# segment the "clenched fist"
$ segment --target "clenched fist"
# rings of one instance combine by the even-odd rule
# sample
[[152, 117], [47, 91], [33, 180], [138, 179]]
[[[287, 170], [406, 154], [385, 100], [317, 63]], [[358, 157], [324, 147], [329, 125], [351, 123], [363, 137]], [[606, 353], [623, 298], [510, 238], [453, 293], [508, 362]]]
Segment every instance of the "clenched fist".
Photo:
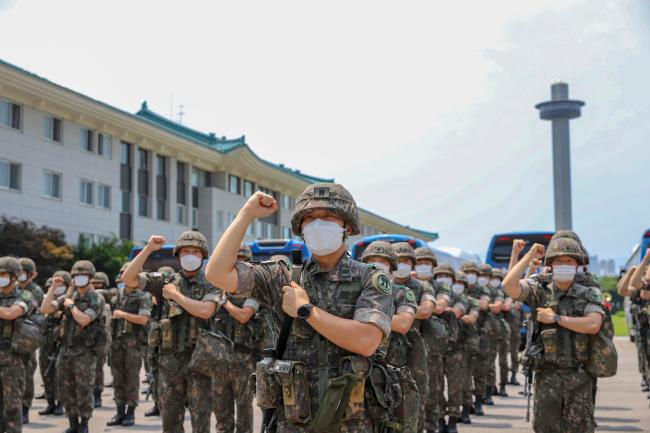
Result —
[[270, 195], [258, 191], [251, 196], [244, 205], [241, 210], [242, 213], [254, 218], [264, 218], [269, 216], [276, 212], [278, 208], [275, 198]]
[[513, 241], [513, 245], [512, 250], [518, 253], [519, 253], [525, 248], [526, 242], [522, 239], [516, 239], [514, 240]]
[[540, 260], [544, 258], [545, 251], [545, 247], [543, 245], [535, 243], [531, 248], [529, 252], [530, 255], [533, 260], [536, 259], [540, 259]]
[[307, 293], [304, 288], [292, 281], [289, 286], [284, 286], [282, 290], [283, 292], [283, 299], [282, 308], [290, 317], [297, 317], [297, 309], [310, 301]]
[[146, 245], [146, 248], [150, 251], [156, 251], [161, 249], [165, 242], [165, 238], [162, 236], [154, 235], [149, 238], [149, 239]]

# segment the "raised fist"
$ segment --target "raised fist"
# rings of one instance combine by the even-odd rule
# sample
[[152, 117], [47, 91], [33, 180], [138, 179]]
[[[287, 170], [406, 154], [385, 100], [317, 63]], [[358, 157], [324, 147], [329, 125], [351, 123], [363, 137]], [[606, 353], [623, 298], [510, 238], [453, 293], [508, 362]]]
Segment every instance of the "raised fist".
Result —
[[264, 218], [269, 216], [276, 212], [278, 208], [275, 198], [270, 195], [257, 191], [247, 201], [242, 208], [241, 212], [245, 213], [255, 218]]
[[149, 238], [149, 239], [146, 246], [149, 250], [153, 251], [160, 250], [164, 244], [166, 239], [162, 236], [154, 235]]
[[545, 248], [543, 245], [535, 243], [531, 248], [530, 251], [531, 257], [534, 259], [539, 259], [541, 260], [544, 256], [545, 252]]
[[520, 252], [523, 250], [526, 244], [526, 242], [522, 239], [517, 239], [513, 240], [513, 251]]

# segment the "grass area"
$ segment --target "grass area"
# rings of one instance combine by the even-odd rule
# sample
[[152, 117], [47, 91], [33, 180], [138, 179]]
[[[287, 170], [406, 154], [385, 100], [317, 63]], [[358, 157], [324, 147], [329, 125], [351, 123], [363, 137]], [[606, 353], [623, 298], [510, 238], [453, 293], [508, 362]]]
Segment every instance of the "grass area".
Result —
[[614, 327], [614, 331], [616, 336], [627, 336], [628, 332], [627, 325], [625, 321], [624, 312], [621, 310], [612, 316], [613, 325]]

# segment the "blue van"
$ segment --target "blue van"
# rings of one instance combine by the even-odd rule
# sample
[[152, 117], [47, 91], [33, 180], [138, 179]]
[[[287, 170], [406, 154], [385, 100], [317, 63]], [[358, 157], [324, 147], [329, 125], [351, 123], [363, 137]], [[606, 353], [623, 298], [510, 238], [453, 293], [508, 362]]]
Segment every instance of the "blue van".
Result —
[[258, 240], [246, 243], [251, 249], [253, 256], [253, 261], [257, 262], [266, 261], [275, 255], [284, 255], [290, 259], [296, 265], [302, 264], [311, 258], [311, 253], [306, 246], [304, 242], [293, 239], [268, 239], [264, 240]]
[[415, 238], [411, 236], [398, 234], [382, 234], [378, 235], [369, 236], [353, 244], [351, 254], [353, 260], [360, 261], [364, 251], [371, 242], [379, 240], [391, 243], [402, 242], [408, 242], [414, 249], [419, 247], [428, 246], [426, 242], [420, 239]]
[[513, 240], [518, 239], [523, 239], [527, 244], [521, 254], [525, 254], [529, 251], [533, 244], [537, 243], [542, 244], [546, 249], [554, 233], [550, 231], [535, 231], [533, 232], [516, 232], [496, 234], [493, 236], [488, 248], [485, 262], [493, 267], [502, 268], [507, 268], [509, 264]]
[[[175, 246], [174, 244], [165, 244], [161, 249], [156, 251], [149, 256], [143, 267], [143, 272], [154, 272], [163, 266], [171, 266], [174, 270], [179, 271], [180, 269], [180, 262], [178, 258], [172, 254]], [[134, 246], [131, 251], [128, 258], [129, 262], [132, 260], [143, 250], [144, 246]]]

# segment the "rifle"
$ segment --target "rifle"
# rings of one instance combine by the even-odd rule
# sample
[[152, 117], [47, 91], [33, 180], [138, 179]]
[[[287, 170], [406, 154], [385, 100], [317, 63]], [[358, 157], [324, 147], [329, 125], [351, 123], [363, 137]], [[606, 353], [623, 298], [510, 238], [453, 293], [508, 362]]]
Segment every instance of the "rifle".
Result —
[[534, 361], [542, 353], [543, 349], [536, 344], [537, 330], [534, 325], [532, 317], [528, 319], [527, 326], [526, 344], [525, 353], [522, 361], [523, 371], [525, 378], [524, 394], [527, 398], [526, 422], [530, 422], [530, 404], [532, 393], [531, 389], [534, 378]]

